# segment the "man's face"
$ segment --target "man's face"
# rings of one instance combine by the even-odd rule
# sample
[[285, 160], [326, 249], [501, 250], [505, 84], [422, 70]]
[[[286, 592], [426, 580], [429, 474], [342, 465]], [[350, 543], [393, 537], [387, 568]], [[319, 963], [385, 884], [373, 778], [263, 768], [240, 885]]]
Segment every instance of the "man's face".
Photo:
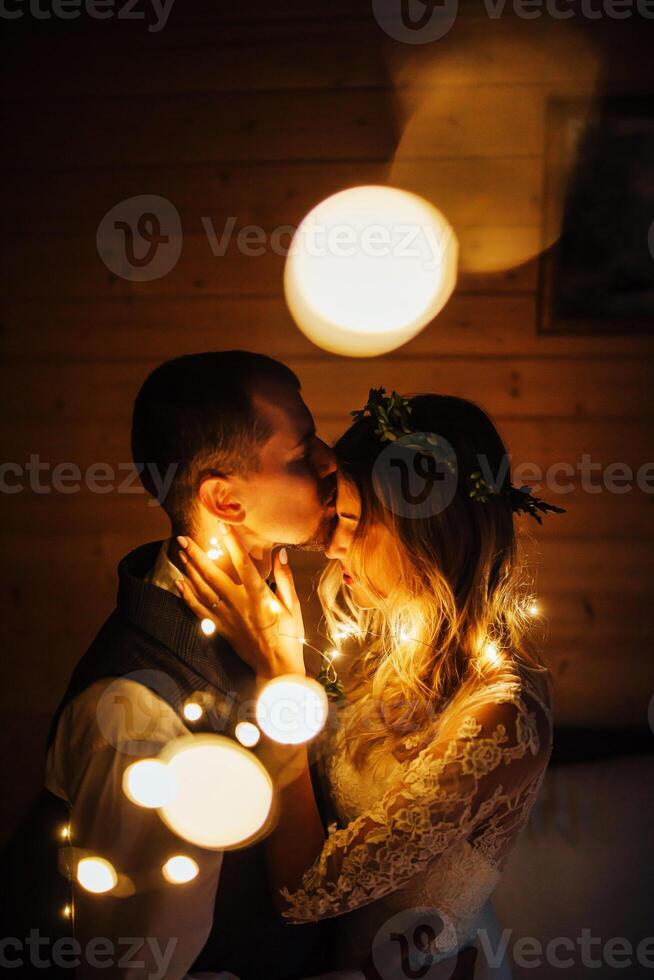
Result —
[[270, 544], [283, 543], [315, 550], [323, 550], [331, 534], [335, 518], [336, 466], [333, 453], [325, 443], [317, 437], [313, 418], [299, 392], [291, 386], [280, 385], [258, 391], [253, 397], [255, 408], [269, 423], [273, 434], [259, 450], [259, 468], [243, 477], [233, 476], [231, 480], [233, 491], [245, 509], [244, 527], [263, 542]]

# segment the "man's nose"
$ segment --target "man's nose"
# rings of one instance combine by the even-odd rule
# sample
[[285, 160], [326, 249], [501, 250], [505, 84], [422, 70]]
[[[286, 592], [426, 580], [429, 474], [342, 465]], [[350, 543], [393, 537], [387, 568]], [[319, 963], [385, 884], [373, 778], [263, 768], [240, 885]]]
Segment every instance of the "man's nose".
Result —
[[336, 459], [335, 455], [330, 447], [322, 440], [316, 437], [315, 449], [313, 455], [314, 467], [319, 477], [323, 479], [336, 472], [337, 468]]

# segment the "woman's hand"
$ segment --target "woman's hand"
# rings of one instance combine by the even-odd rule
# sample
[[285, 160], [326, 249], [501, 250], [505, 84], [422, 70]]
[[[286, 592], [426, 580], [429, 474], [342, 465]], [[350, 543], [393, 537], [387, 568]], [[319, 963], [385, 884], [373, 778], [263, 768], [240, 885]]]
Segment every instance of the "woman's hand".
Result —
[[221, 541], [231, 560], [239, 581], [235, 581], [209, 557], [190, 537], [179, 537], [180, 555], [188, 580], [181, 580], [177, 583], [181, 596], [192, 611], [201, 619], [211, 619], [218, 631], [259, 677], [266, 679], [288, 673], [305, 673], [303, 649], [304, 630], [301, 610], [285, 548], [275, 556], [273, 568], [277, 592], [276, 596], [261, 575], [233, 529], [224, 527], [221, 533]]

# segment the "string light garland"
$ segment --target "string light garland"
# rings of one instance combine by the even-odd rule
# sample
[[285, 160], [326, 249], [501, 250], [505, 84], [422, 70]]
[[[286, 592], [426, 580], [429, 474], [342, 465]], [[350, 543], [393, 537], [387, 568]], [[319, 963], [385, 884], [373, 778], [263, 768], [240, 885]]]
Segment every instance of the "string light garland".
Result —
[[212, 560], [216, 560], [224, 556], [224, 551], [220, 545], [218, 539], [215, 537], [211, 537], [209, 542], [211, 546], [207, 552], [207, 556]]
[[212, 636], [216, 631], [216, 626], [212, 619], [207, 618], [203, 618], [200, 624], [200, 628], [204, 635], [208, 637]]

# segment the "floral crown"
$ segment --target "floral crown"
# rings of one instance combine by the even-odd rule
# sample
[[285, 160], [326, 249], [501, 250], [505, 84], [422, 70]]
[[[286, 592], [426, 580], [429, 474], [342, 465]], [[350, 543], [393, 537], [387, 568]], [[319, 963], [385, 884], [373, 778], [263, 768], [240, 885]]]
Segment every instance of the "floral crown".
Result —
[[[409, 418], [413, 410], [408, 400], [394, 391], [390, 396], [386, 396], [384, 387], [370, 389], [367, 404], [361, 409], [350, 412], [355, 421], [360, 421], [367, 416], [378, 422], [374, 432], [382, 441], [392, 442], [407, 435], [414, 434], [416, 430], [411, 428]], [[527, 513], [542, 525], [541, 513], [566, 513], [564, 509], [548, 503], [532, 494], [528, 486], [515, 487], [510, 481], [503, 489], [498, 489], [485, 480], [480, 470], [475, 470], [468, 475], [467, 479], [471, 487], [468, 496], [480, 503], [486, 503], [491, 497], [505, 501], [514, 513]]]

